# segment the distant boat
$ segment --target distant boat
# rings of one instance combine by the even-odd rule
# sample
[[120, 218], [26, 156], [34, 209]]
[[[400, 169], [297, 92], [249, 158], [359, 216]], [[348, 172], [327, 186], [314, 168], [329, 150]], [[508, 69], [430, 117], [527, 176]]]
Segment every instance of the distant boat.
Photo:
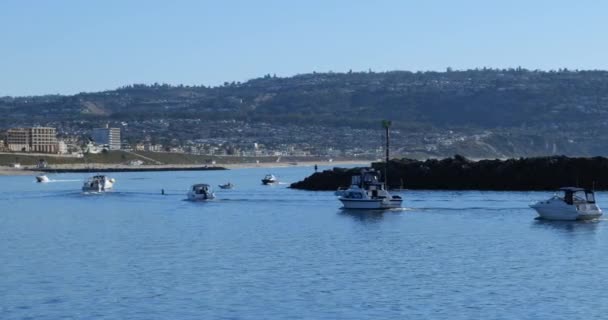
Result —
[[384, 209], [401, 208], [402, 202], [402, 198], [399, 196], [392, 196], [387, 190], [385, 184], [379, 181], [377, 172], [372, 169], [362, 169], [360, 175], [351, 176], [351, 186], [342, 192], [339, 198], [345, 209]]
[[217, 186], [221, 189], [233, 189], [234, 187], [234, 185], [232, 183], [228, 182], [228, 183], [219, 185]]
[[195, 201], [202, 201], [215, 199], [215, 195], [210, 185], [206, 184], [195, 184], [193, 185], [192, 185], [187, 195], [188, 196], [188, 200]]
[[595, 195], [593, 191], [587, 189], [572, 187], [565, 187], [559, 189], [561, 196], [557, 194], [548, 200], [538, 202], [529, 206], [537, 211], [539, 218], [550, 220], [587, 220], [599, 218], [602, 214], [602, 210], [597, 205], [595, 201]]
[[84, 192], [103, 192], [108, 191], [112, 189], [116, 179], [110, 178], [104, 175], [96, 175], [86, 180], [83, 185], [82, 190]]
[[38, 175], [40, 176], [36, 176], [36, 181], [39, 183], [46, 183], [50, 181], [50, 179], [45, 175]]
[[262, 183], [265, 185], [273, 184], [278, 182], [277, 178], [273, 175], [272, 174], [268, 174], [262, 179]]

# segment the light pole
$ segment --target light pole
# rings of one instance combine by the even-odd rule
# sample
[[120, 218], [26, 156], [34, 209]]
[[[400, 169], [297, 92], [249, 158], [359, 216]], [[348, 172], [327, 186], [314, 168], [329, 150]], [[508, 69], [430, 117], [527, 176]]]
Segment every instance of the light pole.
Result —
[[382, 126], [385, 130], [386, 138], [386, 146], [385, 150], [386, 154], [385, 165], [384, 179], [385, 181], [386, 187], [388, 190], [388, 172], [389, 152], [389, 146], [390, 148], [389, 140], [390, 136], [389, 131], [390, 125], [391, 127], [392, 122], [388, 120], [382, 120]]

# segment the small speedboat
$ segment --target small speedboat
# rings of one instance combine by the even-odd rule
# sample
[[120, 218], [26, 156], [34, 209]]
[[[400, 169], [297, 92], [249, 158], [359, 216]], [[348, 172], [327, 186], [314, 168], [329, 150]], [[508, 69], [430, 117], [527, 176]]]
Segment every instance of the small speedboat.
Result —
[[228, 182], [228, 183], [219, 185], [217, 186], [221, 189], [233, 189], [234, 187], [234, 185], [232, 183]]
[[84, 192], [104, 192], [112, 189], [116, 179], [110, 178], [104, 175], [96, 175], [86, 180], [83, 185], [82, 190]]
[[377, 172], [372, 169], [362, 169], [360, 175], [351, 176], [351, 186], [347, 189], [341, 192], [339, 199], [342, 203], [345, 209], [388, 209], [401, 208], [402, 204], [402, 199], [400, 196], [392, 195], [388, 192], [384, 183], [379, 181]]
[[262, 179], [262, 183], [265, 185], [273, 184], [278, 182], [277, 178], [273, 175], [272, 174], [268, 174]]
[[602, 214], [602, 210], [596, 204], [594, 192], [591, 190], [573, 187], [566, 187], [558, 189], [560, 193], [547, 200], [541, 201], [529, 206], [537, 211], [539, 218], [550, 220], [587, 220], [599, 218]]
[[39, 183], [46, 183], [50, 181], [50, 179], [45, 175], [38, 175], [40, 176], [36, 176], [36, 181]]
[[194, 184], [190, 189], [187, 195], [188, 196], [188, 200], [195, 201], [200, 201], [211, 200], [215, 198], [215, 195], [210, 185], [206, 184]]

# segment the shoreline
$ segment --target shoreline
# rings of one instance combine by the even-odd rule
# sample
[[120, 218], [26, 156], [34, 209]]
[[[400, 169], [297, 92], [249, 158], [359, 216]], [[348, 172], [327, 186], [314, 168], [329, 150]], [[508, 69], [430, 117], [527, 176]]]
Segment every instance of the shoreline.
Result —
[[216, 164], [212, 166], [202, 165], [152, 165], [132, 166], [120, 164], [102, 164], [98, 163], [86, 164], [63, 164], [53, 165], [52, 167], [43, 169], [27, 166], [19, 168], [0, 166], [0, 176], [10, 176], [37, 175], [45, 173], [72, 173], [95, 172], [150, 172], [173, 171], [195, 171], [218, 170], [234, 170], [239, 169], [262, 168], [306, 167], [323, 166], [357, 165], [366, 166], [371, 165], [371, 161], [362, 161], [347, 160], [343, 161], [309, 161], [286, 163], [281, 162], [277, 163], [263, 162], [265, 163], [244, 163]]
[[302, 161], [295, 163], [268, 163], [270, 162], [257, 163], [222, 164], [223, 167], [230, 169], [237, 169], [260, 168], [271, 168], [294, 167], [314, 167], [315, 165], [320, 166], [329, 166], [352, 165], [371, 166], [372, 161], [345, 160], [343, 161]]

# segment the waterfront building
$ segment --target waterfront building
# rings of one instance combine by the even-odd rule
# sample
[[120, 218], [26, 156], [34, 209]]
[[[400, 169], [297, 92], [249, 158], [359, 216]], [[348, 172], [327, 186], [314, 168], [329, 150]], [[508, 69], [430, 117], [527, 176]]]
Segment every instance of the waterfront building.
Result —
[[31, 133], [28, 128], [12, 128], [7, 131], [7, 146], [10, 151], [21, 151], [25, 152], [30, 151], [30, 147]]
[[121, 150], [121, 132], [120, 128], [111, 128], [107, 126], [104, 128], [94, 128], [91, 136], [93, 140], [96, 145], [107, 145], [110, 150]]
[[29, 128], [12, 128], [7, 131], [7, 146], [10, 151], [25, 152], [52, 153], [58, 153], [58, 145], [56, 129], [51, 127], [31, 127]]
[[59, 140], [58, 143], [58, 153], [61, 154], [67, 154], [68, 152], [68, 148], [66, 142], [63, 140]]
[[50, 153], [58, 153], [58, 144], [56, 130], [55, 128], [47, 127], [32, 127], [31, 130], [32, 137], [31, 144], [31, 152]]

